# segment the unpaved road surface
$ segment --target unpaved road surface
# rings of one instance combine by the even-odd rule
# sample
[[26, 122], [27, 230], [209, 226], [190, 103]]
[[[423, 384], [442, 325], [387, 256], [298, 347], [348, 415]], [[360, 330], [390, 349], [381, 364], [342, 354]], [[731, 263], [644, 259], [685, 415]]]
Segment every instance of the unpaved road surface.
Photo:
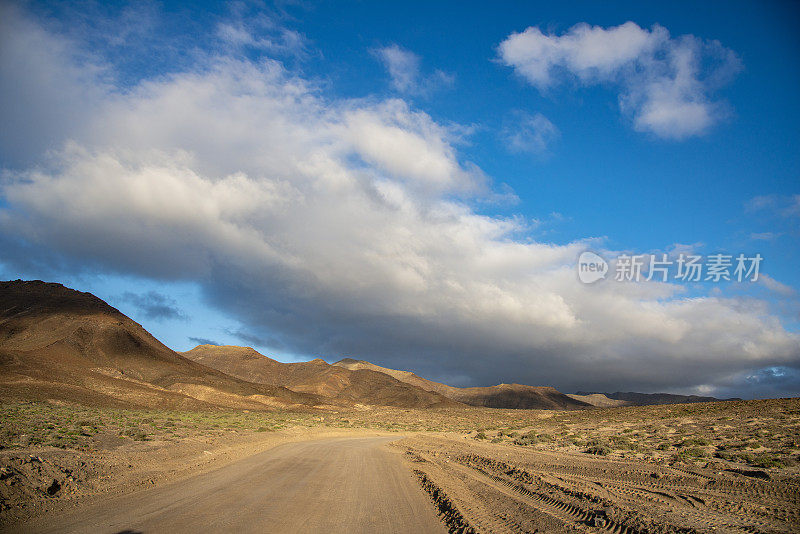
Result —
[[435, 507], [399, 455], [383, 446], [394, 438], [368, 438], [345, 438], [286, 444], [198, 476], [113, 499], [64, 514], [45, 516], [21, 526], [11, 526], [14, 532], [57, 532], [102, 534], [125, 532], [137, 533], [232, 532], [238, 533], [360, 533], [443, 533], [447, 531], [437, 517]]

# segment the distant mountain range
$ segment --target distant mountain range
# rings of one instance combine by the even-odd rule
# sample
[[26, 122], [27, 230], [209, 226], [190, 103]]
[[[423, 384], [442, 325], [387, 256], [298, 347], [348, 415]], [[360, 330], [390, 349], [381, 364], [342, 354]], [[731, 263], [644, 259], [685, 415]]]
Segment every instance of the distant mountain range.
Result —
[[384, 368], [366, 361], [347, 358], [333, 364], [352, 370], [371, 370], [386, 374], [406, 383], [411, 384], [427, 391], [435, 392], [448, 398], [469, 405], [496, 408], [503, 408], [524, 409], [528, 408], [551, 409], [571, 409], [587, 407], [591, 404], [579, 400], [573, 399], [551, 387], [522, 385], [518, 384], [503, 384], [487, 387], [479, 387], [459, 388], [431, 381], [418, 376], [411, 372]]
[[620, 401], [628, 405], [655, 405], [706, 402], [718, 402], [732, 400], [742, 400], [739, 398], [721, 399], [709, 396], [683, 395], [664, 393], [649, 393], [627, 392], [604, 393], [594, 392], [578, 392], [574, 395], [569, 395], [574, 398], [580, 398], [584, 396], [598, 395], [602, 395], [609, 399]]
[[325, 399], [328, 404], [350, 405], [360, 404], [394, 406], [412, 408], [423, 408], [458, 407], [458, 403], [437, 393], [425, 390], [395, 379], [391, 376], [371, 370], [352, 370], [329, 364], [320, 359], [298, 363], [282, 363], [267, 357], [248, 347], [201, 345], [181, 355], [193, 361], [246, 381], [275, 387], [284, 386], [294, 391], [318, 396]]
[[211, 408], [268, 409], [280, 408], [329, 409], [375, 405], [422, 409], [466, 409], [470, 406], [521, 409], [579, 409], [620, 405], [715, 401], [712, 397], [630, 393], [565, 395], [552, 387], [504, 384], [487, 387], [458, 388], [422, 378], [411, 372], [385, 368], [362, 360], [344, 359], [331, 365], [320, 359], [299, 363], [281, 363], [247, 347], [201, 345], [181, 354], [167, 348], [137, 323], [92, 294], [79, 292], [54, 283], [18, 280], [0, 283], [0, 400], [9, 399], [71, 401], [91, 405], [200, 409]]
[[603, 394], [597, 393], [592, 394], [586, 394], [582, 395], [578, 394], [567, 394], [570, 398], [590, 404], [596, 407], [610, 407], [625, 406], [630, 404], [628, 401], [612, 399]]

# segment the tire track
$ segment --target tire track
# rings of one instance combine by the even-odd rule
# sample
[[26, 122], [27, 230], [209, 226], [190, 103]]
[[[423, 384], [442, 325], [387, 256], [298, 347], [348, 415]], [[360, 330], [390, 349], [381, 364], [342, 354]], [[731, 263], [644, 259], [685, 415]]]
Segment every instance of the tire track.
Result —
[[448, 528], [448, 531], [452, 534], [477, 534], [473, 527], [468, 523], [461, 513], [441, 488], [431, 481], [429, 477], [421, 470], [415, 468], [414, 473], [417, 477], [421, 486], [430, 496], [437, 508], [439, 516]]
[[[695, 525], [712, 529], [723, 528], [727, 530], [750, 533], [759, 531], [759, 527], [764, 528], [769, 527], [766, 522], [758, 521], [756, 525], [729, 522], [707, 508], [703, 499], [694, 496], [678, 494], [673, 495], [663, 492], [654, 492], [625, 482], [608, 480], [603, 482], [602, 487], [610, 492], [615, 493], [617, 497], [634, 505], [640, 505], [643, 499], [661, 505], [667, 504], [679, 507], [681, 516], [690, 518]], [[588, 495], [584, 492], [544, 481], [541, 476], [532, 474], [504, 462], [473, 455], [469, 455], [461, 458], [467, 465], [500, 482], [524, 494], [536, 494], [544, 497], [545, 502], [556, 501], [557, 509], [566, 508], [574, 512], [574, 516], [593, 524], [597, 521], [592, 517], [587, 521], [586, 517], [587, 513], [578, 506], [554, 499], [548, 495], [532, 491], [522, 484], [512, 482], [507, 479], [470, 464], [476, 461], [487, 464], [490, 469], [498, 470], [507, 476], [512, 475], [515, 479], [524, 480], [530, 483], [537, 479], [549, 488], [560, 491], [571, 497], [584, 498]], [[629, 527], [609, 521], [611, 525], [615, 525], [624, 530]], [[637, 530], [632, 528], [626, 532], [633, 533]]]
[[[800, 507], [797, 500], [798, 490], [791, 480], [738, 479], [744, 476], [728, 473], [723, 470], [708, 473], [680, 466], [654, 465], [584, 457], [572, 454], [558, 455], [550, 452], [520, 451], [507, 447], [437, 438], [434, 446], [419, 439], [407, 457], [425, 471], [435, 468], [463, 481], [462, 487], [469, 487], [474, 499], [484, 499], [496, 508], [489, 513], [468, 506], [462, 510], [468, 521], [478, 512], [481, 518], [473, 523], [483, 533], [487, 516], [496, 519], [503, 525], [488, 527], [486, 531], [503, 532], [564, 531], [639, 533], [733, 532], [751, 534], [770, 532], [800, 532]], [[536, 515], [538, 523], [521, 519], [522, 515]], [[521, 507], [518, 514], [513, 513], [512, 507]], [[501, 495], [509, 500], [502, 504]], [[547, 527], [542, 526], [549, 521], [553, 524]]]

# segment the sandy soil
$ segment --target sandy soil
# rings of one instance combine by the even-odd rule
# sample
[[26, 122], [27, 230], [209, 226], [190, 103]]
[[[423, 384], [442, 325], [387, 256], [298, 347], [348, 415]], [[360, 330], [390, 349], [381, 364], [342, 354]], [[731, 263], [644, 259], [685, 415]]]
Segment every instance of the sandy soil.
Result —
[[32, 403], [0, 405], [0, 521], [8, 532], [19, 532], [21, 523], [37, 516], [26, 528], [36, 533], [54, 525], [66, 533], [90, 525], [96, 532], [151, 532], [193, 530], [195, 516], [219, 530], [246, 530], [263, 516], [272, 532], [435, 531], [444, 528], [454, 532], [624, 532], [629, 534], [727, 532], [768, 533], [800, 532], [800, 399], [771, 400], [569, 411], [468, 409], [464, 410], [421, 410], [369, 407], [352, 410], [248, 412], [244, 411], [170, 411], [115, 409]]
[[800, 532], [800, 480], [794, 475], [767, 474], [763, 471], [718, 470], [682, 465], [659, 465], [635, 459], [609, 459], [573, 452], [532, 450], [503, 444], [486, 443], [455, 436], [418, 436], [400, 441], [394, 445], [404, 451], [421, 483], [434, 498], [451, 528], [471, 532], [621, 532], [629, 533], [716, 532]]

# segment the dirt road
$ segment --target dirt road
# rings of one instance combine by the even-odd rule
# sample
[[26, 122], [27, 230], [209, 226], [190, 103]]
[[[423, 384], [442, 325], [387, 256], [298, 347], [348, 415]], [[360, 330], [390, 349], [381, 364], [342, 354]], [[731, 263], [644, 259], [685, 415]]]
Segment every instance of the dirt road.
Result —
[[574, 452], [548, 451], [436, 436], [416, 436], [393, 443], [406, 452], [428, 487], [436, 486], [436, 496], [458, 510], [460, 517], [452, 525], [457, 528], [471, 527], [478, 532], [510, 533], [529, 532], [567, 533], [580, 532], [637, 534], [646, 532], [663, 534], [720, 532], [731, 533], [800, 533], [800, 487], [796, 476], [760, 471], [743, 472], [679, 463], [672, 465], [660, 464], [634, 459], [610, 458]]
[[385, 532], [445, 533], [446, 529], [436, 516], [434, 507], [398, 454], [388, 450], [382, 445], [396, 438], [346, 438], [287, 444], [236, 462], [222, 468], [178, 482], [150, 489], [56, 516], [45, 516], [21, 526], [12, 527], [14, 532], [81, 533], [101, 534], [125, 532], [134, 533], [166, 532], [173, 534], [187, 532], [286, 533], [301, 532], [350, 533]]

